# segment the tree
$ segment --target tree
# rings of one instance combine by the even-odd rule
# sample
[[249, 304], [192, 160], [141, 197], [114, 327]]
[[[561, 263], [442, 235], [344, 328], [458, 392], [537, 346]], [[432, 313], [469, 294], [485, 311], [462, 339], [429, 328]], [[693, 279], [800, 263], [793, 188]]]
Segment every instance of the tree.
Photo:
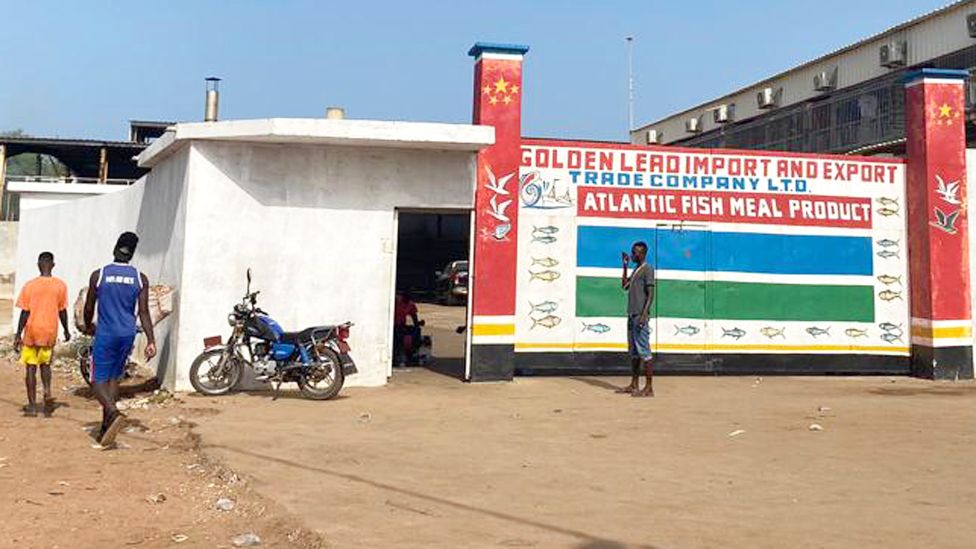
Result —
[[[57, 177], [66, 177], [70, 175], [70, 169], [56, 158], [46, 154], [30, 153], [22, 153], [8, 158], [7, 157], [6, 176], [34, 176]], [[0, 137], [31, 137], [20, 128], [1, 132]]]

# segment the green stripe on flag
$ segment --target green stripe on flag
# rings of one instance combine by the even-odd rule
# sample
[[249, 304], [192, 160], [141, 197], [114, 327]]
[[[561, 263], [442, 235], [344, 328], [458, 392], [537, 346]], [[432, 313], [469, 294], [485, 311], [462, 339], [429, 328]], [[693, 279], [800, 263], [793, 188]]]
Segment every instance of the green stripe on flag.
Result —
[[[656, 317], [740, 320], [826, 321], [874, 322], [874, 290], [872, 286], [777, 284], [711, 281], [664, 280], [658, 279], [654, 306]], [[577, 294], [576, 313], [578, 317], [623, 317], [626, 313], [626, 293], [621, 289], [619, 278], [577, 277]]]

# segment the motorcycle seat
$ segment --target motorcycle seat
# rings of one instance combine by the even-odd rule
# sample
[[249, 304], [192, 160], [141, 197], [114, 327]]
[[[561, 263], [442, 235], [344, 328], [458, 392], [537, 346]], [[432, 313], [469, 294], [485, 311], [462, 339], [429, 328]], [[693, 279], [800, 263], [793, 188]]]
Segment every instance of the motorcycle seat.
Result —
[[282, 343], [299, 344], [307, 342], [311, 340], [313, 336], [317, 339], [323, 339], [331, 331], [335, 329], [335, 326], [314, 326], [298, 332], [286, 332], [281, 335], [280, 339]]

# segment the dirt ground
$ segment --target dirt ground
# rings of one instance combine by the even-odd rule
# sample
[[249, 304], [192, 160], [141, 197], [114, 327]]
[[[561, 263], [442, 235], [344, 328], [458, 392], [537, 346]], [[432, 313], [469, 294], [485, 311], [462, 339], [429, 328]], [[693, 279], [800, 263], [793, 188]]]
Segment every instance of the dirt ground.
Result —
[[399, 371], [387, 388], [346, 390], [342, 399], [322, 404], [288, 397], [272, 403], [264, 396], [235, 395], [213, 406], [220, 411], [198, 425], [203, 450], [251, 477], [256, 488], [270, 495], [339, 547], [559, 547], [594, 549], [708, 547], [971, 547], [976, 536], [976, 390], [974, 383], [936, 383], [903, 378], [844, 378], [660, 377], [655, 399], [635, 399], [612, 392], [626, 380], [603, 378], [521, 378], [513, 383], [468, 385], [426, 370]]
[[[522, 547], [588, 549], [719, 547], [972, 547], [976, 529], [976, 383], [936, 383], [905, 378], [773, 377], [659, 377], [656, 399], [635, 399], [613, 393], [621, 378], [521, 378], [512, 383], [466, 384], [426, 369], [397, 370], [389, 386], [369, 389], [349, 388], [334, 402], [311, 402], [288, 390], [275, 402], [266, 394], [239, 394], [217, 399], [188, 395], [145, 406], [129, 411], [139, 429], [119, 435], [124, 448], [107, 452], [92, 450], [84, 428], [93, 424], [98, 412], [75, 377], [60, 373], [54, 391], [63, 404], [52, 419], [25, 419], [18, 414], [23, 400], [19, 367], [0, 357], [0, 531], [0, 547], [229, 547], [232, 536], [253, 531], [272, 547], [364, 547]], [[448, 329], [464, 309], [423, 309], [442, 360], [453, 361], [463, 338], [452, 339]], [[215, 501], [225, 495], [237, 503], [229, 514], [215, 509]]]
[[[69, 370], [57, 371], [52, 388], [59, 405], [52, 418], [23, 418], [20, 412], [25, 400], [21, 367], [0, 349], [0, 389], [0, 517], [0, 547], [10, 548], [231, 547], [234, 536], [255, 532], [270, 547], [325, 547], [319, 536], [309, 532], [272, 501], [253, 491], [245, 479], [197, 451], [197, 437], [190, 431], [196, 422], [209, 420], [217, 412], [205, 398], [184, 402], [159, 392], [148, 403], [146, 392], [124, 402], [137, 404], [137, 408], [128, 412], [134, 421], [128, 431], [119, 435], [119, 449], [104, 451], [94, 450], [88, 431], [101, 416], [96, 403], [88, 398], [83, 381]], [[235, 503], [230, 512], [216, 509], [217, 499], [226, 497]]]

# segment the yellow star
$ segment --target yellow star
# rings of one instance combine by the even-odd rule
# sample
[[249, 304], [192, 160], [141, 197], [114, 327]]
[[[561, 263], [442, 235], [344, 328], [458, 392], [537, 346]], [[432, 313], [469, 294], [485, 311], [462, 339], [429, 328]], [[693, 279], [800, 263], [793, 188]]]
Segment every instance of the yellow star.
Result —
[[519, 86], [515, 85], [512, 85], [510, 88], [510, 93], [513, 94], [513, 95], [518, 93], [519, 91]]
[[491, 86], [487, 85], [483, 87], [483, 93], [487, 94], [491, 93]]
[[939, 107], [939, 116], [949, 118], [952, 112], [952, 108], [948, 104], [944, 103]]
[[508, 95], [504, 96], [503, 102], [507, 105], [511, 103], [512, 101], [512, 97], [511, 95]]
[[495, 91], [498, 92], [504, 93], [508, 91], [508, 87], [509, 83], [503, 77], [499, 77], [499, 78], [495, 83]]
[[490, 96], [489, 97], [489, 103], [492, 105], [496, 105], [498, 102], [498, 100], [496, 96], [492, 95]]

